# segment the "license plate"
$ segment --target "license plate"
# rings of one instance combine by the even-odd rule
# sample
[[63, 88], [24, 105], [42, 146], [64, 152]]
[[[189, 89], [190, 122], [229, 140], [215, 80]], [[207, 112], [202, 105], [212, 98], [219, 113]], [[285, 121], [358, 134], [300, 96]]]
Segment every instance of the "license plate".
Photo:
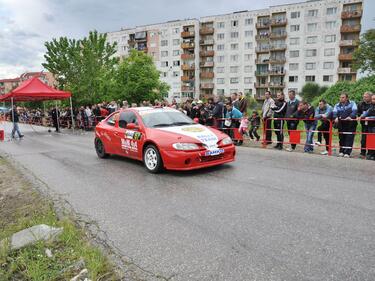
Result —
[[205, 156], [211, 156], [218, 155], [224, 153], [224, 149], [218, 149], [214, 150], [208, 151], [205, 153]]

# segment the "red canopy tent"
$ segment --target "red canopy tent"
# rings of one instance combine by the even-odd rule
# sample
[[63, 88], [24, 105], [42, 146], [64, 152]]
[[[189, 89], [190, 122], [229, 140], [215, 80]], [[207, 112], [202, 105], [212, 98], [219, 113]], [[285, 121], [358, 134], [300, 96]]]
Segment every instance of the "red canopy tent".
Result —
[[38, 76], [34, 76], [28, 80], [24, 81], [21, 85], [7, 94], [0, 96], [0, 101], [5, 102], [12, 102], [12, 110], [13, 108], [13, 102], [35, 101], [58, 100], [66, 99], [70, 99], [70, 103], [72, 118], [72, 123], [74, 128], [74, 122], [73, 117], [72, 106], [71, 93], [66, 91], [61, 91], [49, 86], [41, 81]]

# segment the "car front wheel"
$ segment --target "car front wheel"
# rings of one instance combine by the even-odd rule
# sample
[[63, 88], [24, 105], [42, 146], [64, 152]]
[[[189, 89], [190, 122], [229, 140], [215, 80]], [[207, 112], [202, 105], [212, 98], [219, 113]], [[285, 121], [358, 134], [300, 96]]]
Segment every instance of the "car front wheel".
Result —
[[103, 142], [98, 138], [96, 138], [95, 141], [95, 149], [97, 154], [99, 158], [106, 158], [110, 155], [109, 154], [105, 152], [105, 148]]
[[143, 154], [143, 158], [144, 164], [148, 171], [152, 173], [158, 173], [162, 171], [163, 169], [163, 164], [162, 159], [158, 150], [154, 145], [148, 145], [145, 149]]

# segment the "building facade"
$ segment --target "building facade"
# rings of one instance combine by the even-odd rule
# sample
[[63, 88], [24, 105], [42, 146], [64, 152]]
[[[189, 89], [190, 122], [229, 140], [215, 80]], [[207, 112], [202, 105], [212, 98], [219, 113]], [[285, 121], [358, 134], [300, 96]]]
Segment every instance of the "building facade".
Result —
[[12, 90], [18, 87], [22, 82], [27, 80], [35, 76], [39, 76], [39, 79], [43, 82], [50, 86], [55, 87], [56, 81], [52, 73], [48, 72], [24, 72], [20, 77], [8, 79], [0, 79], [0, 95], [6, 94]]
[[254, 11], [242, 11], [229, 14], [204, 17], [197, 19], [175, 21], [123, 30], [108, 33], [107, 41], [111, 43], [117, 42], [117, 56], [124, 57], [134, 48], [146, 52], [154, 58], [155, 63], [161, 74], [161, 79], [170, 85], [171, 89], [167, 98], [181, 100], [191, 97], [196, 98], [213, 95], [228, 95], [233, 92], [243, 92], [260, 100], [264, 98], [265, 91], [269, 90], [273, 93], [280, 91], [286, 92], [290, 89], [300, 91], [306, 82], [315, 82], [323, 86], [329, 86], [340, 80], [355, 81], [357, 74], [352, 68], [353, 53], [358, 46], [363, 6], [361, 0], [317, 0], [272, 7]]

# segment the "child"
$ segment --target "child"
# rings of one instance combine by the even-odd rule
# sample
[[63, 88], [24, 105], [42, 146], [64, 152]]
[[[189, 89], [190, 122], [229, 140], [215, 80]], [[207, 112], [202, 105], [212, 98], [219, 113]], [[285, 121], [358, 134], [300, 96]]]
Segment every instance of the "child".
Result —
[[253, 117], [249, 118], [250, 124], [251, 125], [249, 133], [251, 139], [254, 139], [254, 135], [258, 142], [260, 140], [260, 136], [258, 135], [257, 131], [260, 126], [260, 119], [259, 115], [257, 111], [253, 111], [252, 116]]
[[239, 133], [243, 136], [243, 135], [250, 136], [248, 135], [248, 131], [249, 121], [248, 114], [245, 112], [243, 115], [243, 116], [240, 121], [240, 125], [238, 129]]

